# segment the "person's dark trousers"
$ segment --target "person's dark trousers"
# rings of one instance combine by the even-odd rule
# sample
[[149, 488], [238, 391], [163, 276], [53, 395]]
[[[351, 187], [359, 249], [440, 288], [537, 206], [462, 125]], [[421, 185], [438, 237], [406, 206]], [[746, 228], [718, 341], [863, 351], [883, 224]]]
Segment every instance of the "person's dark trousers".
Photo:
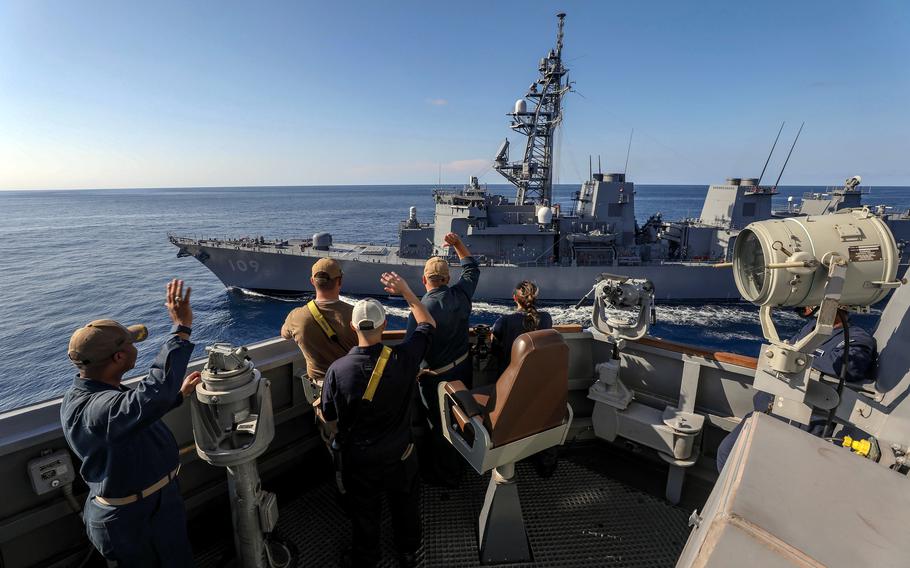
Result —
[[416, 552], [421, 542], [421, 530], [419, 512], [419, 483], [417, 454], [413, 451], [405, 461], [399, 460], [369, 463], [361, 461], [351, 452], [345, 452], [343, 478], [346, 508], [352, 524], [351, 564], [358, 568], [375, 566], [381, 558], [380, 536], [381, 518], [381, 496], [384, 491], [387, 495], [392, 521], [394, 545], [399, 554]]
[[84, 519], [89, 539], [111, 566], [130, 568], [135, 567], [190, 567], [195, 566], [186, 530], [186, 518], [183, 500], [179, 492], [179, 486], [176, 479], [151, 496], [131, 504], [117, 507], [104, 505], [93, 499], [87, 500], [84, 512]]
[[424, 467], [422, 472], [428, 483], [457, 486], [460, 481], [464, 466], [464, 458], [445, 438], [442, 431], [437, 387], [441, 382], [461, 380], [470, 390], [472, 384], [473, 368], [471, 357], [466, 360], [447, 373], [434, 376], [423, 376], [419, 383], [423, 404], [432, 430], [419, 448]]

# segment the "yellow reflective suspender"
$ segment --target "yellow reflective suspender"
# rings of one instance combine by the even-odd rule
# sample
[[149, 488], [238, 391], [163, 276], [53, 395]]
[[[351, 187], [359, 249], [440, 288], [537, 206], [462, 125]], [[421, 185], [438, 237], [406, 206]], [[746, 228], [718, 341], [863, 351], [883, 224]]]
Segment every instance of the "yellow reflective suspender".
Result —
[[337, 335], [317, 306], [315, 300], [312, 300], [307, 303], [307, 307], [315, 320], [322, 329], [328, 338], [333, 341], [338, 341]]
[[378, 359], [375, 367], [372, 373], [366, 389], [361, 400], [372, 401], [383, 373], [386, 365], [390, 357], [392, 352], [391, 348], [384, 345], [382, 351]]

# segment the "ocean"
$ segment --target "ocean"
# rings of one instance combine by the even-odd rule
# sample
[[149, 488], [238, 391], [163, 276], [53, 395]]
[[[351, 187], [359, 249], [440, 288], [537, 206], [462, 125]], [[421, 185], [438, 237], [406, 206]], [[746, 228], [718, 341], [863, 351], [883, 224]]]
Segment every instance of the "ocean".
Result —
[[[204, 356], [204, 346], [219, 340], [243, 345], [276, 336], [288, 311], [307, 301], [272, 298], [225, 287], [194, 258], [176, 258], [176, 250], [165, 237], [169, 231], [184, 235], [299, 237], [327, 229], [339, 241], [396, 242], [398, 223], [414, 204], [422, 221], [432, 221], [432, 186], [327, 186], [317, 187], [199, 188], [0, 192], [0, 242], [5, 243], [0, 273], [0, 412], [57, 397], [70, 385], [76, 372], [65, 354], [71, 332], [93, 319], [112, 318], [125, 324], [142, 323], [148, 326], [151, 338], [140, 345], [136, 374], [149, 366], [171, 325], [163, 305], [166, 282], [173, 277], [183, 278], [193, 289], [195, 357]], [[659, 303], [652, 335], [713, 349], [756, 355], [762, 338], [755, 307], [744, 303]], [[708, 187], [641, 185], [636, 186], [636, 210], [640, 223], [658, 211], [667, 219], [698, 216]], [[905, 209], [910, 207], [910, 187], [877, 187], [863, 199], [868, 205], [886, 204]], [[553, 305], [545, 306], [558, 324], [588, 324], [590, 309]], [[474, 306], [473, 322], [490, 324], [513, 306], [478, 301]], [[391, 312], [390, 328], [403, 328], [406, 311], [403, 301], [384, 300]], [[787, 197], [825, 188], [787, 187], [775, 199], [775, 208], [785, 208]], [[803, 322], [791, 312], [780, 314], [782, 333], [794, 332]], [[555, 187], [555, 200], [568, 206], [577, 185]], [[878, 313], [858, 316], [855, 322], [871, 329]], [[512, 195], [510, 187], [490, 185], [490, 190]]]

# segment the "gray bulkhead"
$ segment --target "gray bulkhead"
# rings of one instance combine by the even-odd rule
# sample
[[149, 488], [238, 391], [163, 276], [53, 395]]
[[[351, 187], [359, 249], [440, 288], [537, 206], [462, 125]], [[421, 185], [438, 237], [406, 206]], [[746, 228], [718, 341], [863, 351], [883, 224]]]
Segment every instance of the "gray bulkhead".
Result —
[[708, 259], [728, 259], [736, 236], [741, 229], [753, 222], [771, 218], [772, 214], [771, 202], [772, 196], [776, 193], [773, 189], [757, 185], [758, 180], [754, 178], [728, 178], [725, 184], [710, 185], [699, 219], [677, 223], [670, 223], [665, 229], [662, 236], [670, 242], [674, 257], [693, 260]]
[[799, 210], [799, 215], [821, 215], [835, 212], [842, 209], [862, 207], [862, 192], [858, 189], [850, 189], [844, 188], [831, 191], [830, 193], [807, 193], [803, 195]]
[[472, 180], [472, 184], [460, 193], [436, 193], [434, 244], [440, 244], [448, 232], [458, 233], [477, 259], [519, 264], [524, 263], [549, 263], [552, 259], [556, 235], [552, 223], [543, 224], [538, 222], [536, 204], [517, 205], [502, 196], [490, 196]]

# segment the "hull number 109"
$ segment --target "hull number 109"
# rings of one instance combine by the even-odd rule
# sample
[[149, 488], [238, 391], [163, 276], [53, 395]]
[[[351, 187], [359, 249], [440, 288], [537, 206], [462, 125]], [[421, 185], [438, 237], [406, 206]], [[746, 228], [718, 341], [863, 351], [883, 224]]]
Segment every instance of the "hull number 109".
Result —
[[259, 263], [255, 260], [246, 261], [242, 260], [228, 260], [230, 266], [233, 271], [245, 272], [249, 271], [258, 272], [259, 268]]

